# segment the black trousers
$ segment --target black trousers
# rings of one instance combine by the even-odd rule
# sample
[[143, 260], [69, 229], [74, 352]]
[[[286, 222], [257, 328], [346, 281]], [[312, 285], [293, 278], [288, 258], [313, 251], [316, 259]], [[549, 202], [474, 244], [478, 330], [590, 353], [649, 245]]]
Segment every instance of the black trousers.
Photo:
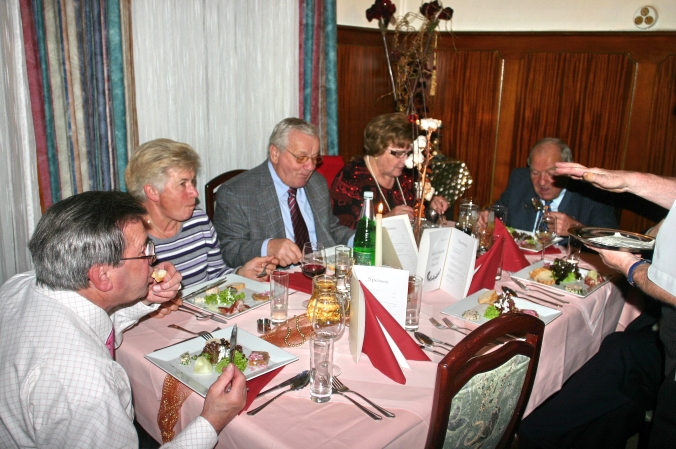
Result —
[[636, 433], [644, 419], [646, 410], [653, 410], [662, 377], [662, 356], [658, 343], [657, 333], [648, 329], [636, 332], [618, 332], [611, 334], [604, 339], [598, 353], [567, 381], [563, 388], [534, 411], [520, 423], [518, 431], [520, 449], [618, 448], [625, 449], [627, 438]]

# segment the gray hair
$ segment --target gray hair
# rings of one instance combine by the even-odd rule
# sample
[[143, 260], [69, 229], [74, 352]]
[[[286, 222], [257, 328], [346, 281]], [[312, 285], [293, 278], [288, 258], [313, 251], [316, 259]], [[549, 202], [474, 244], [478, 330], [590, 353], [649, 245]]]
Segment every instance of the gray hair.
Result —
[[91, 191], [72, 196], [55, 204], [47, 210], [37, 226], [28, 244], [32, 257], [38, 284], [57, 290], [75, 291], [89, 287], [88, 271], [93, 265], [103, 264], [119, 266], [126, 245], [124, 229], [128, 224], [141, 220], [146, 211], [144, 207], [129, 194], [117, 191], [102, 192], [98, 191]]
[[533, 146], [530, 150], [527, 162], [530, 167], [532, 156], [533, 154], [542, 147], [547, 144], [553, 144], [557, 146], [560, 152], [561, 162], [573, 162], [573, 157], [571, 149], [568, 146], [562, 139], [549, 137], [538, 140]]
[[145, 185], [152, 185], [158, 192], [162, 193], [166, 184], [169, 169], [174, 169], [198, 172], [200, 167], [199, 156], [190, 145], [168, 139], [156, 139], [145, 143], [136, 150], [131, 158], [125, 171], [125, 179], [129, 193], [141, 202], [145, 202], [147, 197], [144, 189]]
[[307, 135], [317, 138], [319, 141], [319, 132], [317, 126], [309, 123], [301, 119], [291, 117], [284, 119], [276, 125], [271, 134], [269, 140], [269, 146], [273, 145], [282, 151], [285, 151], [288, 146], [289, 134], [291, 130], [295, 130]]

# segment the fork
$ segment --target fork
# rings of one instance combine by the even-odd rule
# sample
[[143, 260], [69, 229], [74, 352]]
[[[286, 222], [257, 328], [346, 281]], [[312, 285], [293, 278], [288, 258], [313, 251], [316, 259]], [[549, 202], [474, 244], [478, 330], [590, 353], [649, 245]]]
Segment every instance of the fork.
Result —
[[[212, 339], [213, 337], [211, 333], [206, 331], [201, 331], [197, 333], [191, 331], [180, 326], [173, 324], [169, 324], [168, 327], [180, 330], [184, 332], [186, 332], [190, 334], [203, 337], [206, 340]], [[221, 329], [220, 328], [216, 328], [213, 332], [214, 332]]]
[[463, 327], [461, 327], [451, 322], [448, 318], [445, 317], [441, 319], [444, 321], [444, 322], [449, 328], [458, 332], [465, 335], [468, 335], [468, 332], [471, 332], [471, 330]]
[[267, 264], [268, 263], [264, 264], [261, 272], [257, 274], [256, 273], [256, 278], [261, 278], [266, 276], [267, 274]]
[[368, 399], [359, 393], [355, 391], [350, 389], [346, 386], [337, 378], [333, 376], [332, 385], [338, 393], [351, 393], [355, 394], [364, 400], [369, 404], [375, 408], [384, 415], [389, 418], [394, 418], [395, 416], [394, 414], [379, 406]]
[[441, 324], [435, 318], [431, 317], [430, 316], [429, 320], [433, 325], [439, 329], [445, 330], [449, 330], [449, 327]]

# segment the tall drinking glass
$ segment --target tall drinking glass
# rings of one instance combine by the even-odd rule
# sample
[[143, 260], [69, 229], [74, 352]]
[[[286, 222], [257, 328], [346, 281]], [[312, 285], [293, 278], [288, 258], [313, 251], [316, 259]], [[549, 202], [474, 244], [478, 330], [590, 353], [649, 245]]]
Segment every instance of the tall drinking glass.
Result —
[[271, 313], [270, 318], [273, 324], [280, 324], [286, 322], [287, 318], [288, 302], [289, 273], [285, 271], [274, 271], [270, 277], [270, 301]]
[[539, 218], [535, 228], [535, 237], [542, 246], [541, 260], [544, 260], [544, 256], [546, 248], [556, 238], [557, 220], [555, 216], [544, 212]]
[[312, 402], [322, 403], [330, 401], [332, 390], [332, 379], [334, 374], [333, 357], [333, 348], [334, 344], [332, 338], [324, 338], [316, 335], [311, 337], [310, 342], [310, 394]]
[[[346, 321], [344, 302], [341, 294], [336, 291], [334, 282], [334, 288], [313, 292], [312, 301], [314, 301], [314, 306], [311, 318], [312, 328], [316, 337], [322, 339], [338, 340], [342, 335]], [[342, 371], [335, 363], [333, 366], [333, 375], [340, 375]], [[331, 276], [323, 276], [322, 277], [328, 278]]]
[[576, 265], [579, 265], [580, 260], [580, 256], [582, 245], [583, 245], [581, 241], [569, 233], [566, 262]]
[[409, 276], [408, 289], [405, 323], [405, 329], [408, 331], [416, 331], [419, 327], [422, 291], [422, 277], [418, 276]]

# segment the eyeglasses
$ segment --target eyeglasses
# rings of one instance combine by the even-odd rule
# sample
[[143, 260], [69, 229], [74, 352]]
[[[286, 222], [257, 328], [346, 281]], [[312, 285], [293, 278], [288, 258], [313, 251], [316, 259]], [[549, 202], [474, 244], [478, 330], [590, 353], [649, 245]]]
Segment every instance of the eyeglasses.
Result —
[[387, 151], [396, 158], [401, 159], [408, 157], [411, 153], [411, 151], [409, 150], [398, 151], [396, 150], [388, 149]]
[[153, 264], [156, 260], [155, 246], [152, 241], [148, 241], [144, 250], [144, 256], [122, 258], [119, 260], [128, 260], [143, 259], [147, 259], [149, 264]]
[[316, 166], [317, 165], [321, 164], [323, 157], [321, 154], [319, 154], [313, 157], [308, 156], [304, 155], [302, 156], [298, 156], [293, 153], [289, 150], [285, 150], [294, 157], [299, 164], [303, 164], [309, 160], [311, 160], [312, 164]]

